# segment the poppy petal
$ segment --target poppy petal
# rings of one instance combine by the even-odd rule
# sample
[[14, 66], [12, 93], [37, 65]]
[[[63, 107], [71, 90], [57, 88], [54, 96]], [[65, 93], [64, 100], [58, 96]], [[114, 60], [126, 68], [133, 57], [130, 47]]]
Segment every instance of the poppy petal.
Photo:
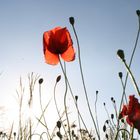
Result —
[[46, 63], [50, 64], [51, 65], [57, 65], [59, 62], [59, 55], [57, 54], [52, 53], [46, 49], [45, 52], [45, 59]]
[[67, 50], [63, 53], [62, 52], [61, 56], [64, 61], [70, 62], [68, 61], [73, 61], [75, 58], [75, 51], [73, 47], [74, 46], [69, 46]]

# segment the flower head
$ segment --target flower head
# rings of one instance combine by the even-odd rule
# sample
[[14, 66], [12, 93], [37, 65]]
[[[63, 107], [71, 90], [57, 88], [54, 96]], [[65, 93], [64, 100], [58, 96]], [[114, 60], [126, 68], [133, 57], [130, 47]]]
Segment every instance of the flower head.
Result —
[[43, 38], [43, 46], [44, 54], [46, 62], [47, 63], [52, 65], [56, 65], [60, 61], [59, 56], [61, 56], [63, 60], [69, 62], [69, 61], [73, 61], [75, 58], [75, 52], [73, 47], [73, 43], [69, 32], [65, 26], [65, 28], [57, 27], [49, 31], [45, 32], [44, 31]]
[[124, 105], [120, 114], [120, 118], [125, 117], [126, 115], [126, 120], [128, 124], [132, 127], [136, 128], [138, 131], [140, 135], [140, 102], [139, 104], [137, 97], [136, 99], [134, 95], [130, 95], [132, 96], [129, 96], [129, 103], [126, 105]]

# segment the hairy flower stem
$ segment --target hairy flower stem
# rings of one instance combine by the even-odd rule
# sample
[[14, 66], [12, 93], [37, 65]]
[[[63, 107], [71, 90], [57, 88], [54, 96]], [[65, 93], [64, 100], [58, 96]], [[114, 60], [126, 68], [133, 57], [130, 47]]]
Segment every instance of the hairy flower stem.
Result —
[[[77, 112], [78, 120], [79, 130], [81, 130], [81, 126], [79, 113], [78, 110], [79, 110], [78, 107], [78, 103], [76, 99], [76, 104]], [[80, 132], [80, 136], [82, 140], [82, 134]]]
[[137, 93], [138, 93], [139, 97], [140, 96], [140, 92], [135, 79], [129, 67], [126, 62], [127, 61], [123, 61], [126, 68], [129, 74], [130, 78], [131, 78]]
[[[130, 69], [132, 64], [133, 58], [136, 51], [137, 46], [140, 32], [140, 18], [138, 15], [138, 25], [139, 23], [138, 27], [138, 31], [136, 36], [136, 40], [134, 46], [131, 56], [130, 61], [128, 67], [128, 69]], [[120, 105], [119, 114], [120, 114], [121, 109], [123, 102], [124, 96], [126, 101], [127, 101], [126, 95], [125, 91], [127, 83], [129, 72], [127, 72], [124, 84], [123, 83], [121, 78], [121, 80], [123, 88], [123, 92]], [[117, 127], [119, 130], [119, 118], [118, 121]]]
[[[126, 129], [119, 129], [117, 132], [117, 133], [114, 140], [118, 140], [119, 133], [120, 131], [124, 131], [128, 133], [129, 135], [129, 137], [131, 137], [129, 131]], [[134, 139], [129, 139], [132, 140]]]
[[69, 120], [68, 116], [67, 107], [66, 99], [67, 97], [68, 86], [66, 74], [65, 65], [65, 61], [64, 64], [64, 69], [62, 64], [60, 59], [60, 65], [65, 78], [65, 85], [66, 87], [64, 97], [64, 104], [66, 116], [66, 118], [68, 126], [68, 131], [70, 140], [72, 140], [71, 136], [71, 132]]
[[[67, 81], [68, 86], [72, 97], [76, 108], [78, 113], [83, 125], [84, 125], [85, 128], [88, 133], [88, 135], [90, 135], [86, 125], [82, 116], [80, 112], [78, 107], [77, 107], [74, 95], [69, 81], [67, 76], [64, 70], [63, 66], [61, 67], [62, 69], [62, 71]], [[60, 60], [60, 62], [61, 62], [61, 61]], [[62, 63], [61, 64], [62, 66]]]
[[[59, 120], [62, 122], [61, 115], [60, 116], [59, 110], [57, 105], [56, 96], [56, 91], [55, 93], [56, 89], [57, 83], [56, 81], [54, 88], [54, 98], [55, 106], [57, 111], [58, 117], [59, 115]], [[67, 133], [65, 128], [63, 124], [63, 122], [62, 125], [62, 126], [65, 132], [65, 133], [67, 137]]]
[[95, 105], [95, 117], [97, 125], [98, 132], [100, 133], [99, 125], [98, 121], [97, 110], [97, 105], [98, 95], [98, 91], [96, 91], [96, 97], [94, 107]]
[[74, 24], [72, 25], [74, 33], [76, 38], [78, 49], [78, 56], [80, 69], [82, 81], [85, 95], [87, 103], [87, 104], [89, 111], [90, 114], [94, 125], [97, 136], [99, 140], [100, 140], [100, 136], [97, 128], [96, 123], [91, 110], [89, 101], [87, 92], [85, 84], [83, 72], [82, 67], [81, 61], [80, 48], [78, 37], [75, 29]]
[[134, 127], [131, 128], [130, 140], [133, 140], [134, 131]]
[[43, 109], [42, 104], [41, 90], [41, 84], [39, 84], [39, 91], [40, 105], [41, 111], [43, 116], [42, 116], [44, 120], [45, 126], [47, 127], [45, 127], [47, 132], [47, 136], [50, 140], [51, 138], [48, 128], [47, 123], [48, 122], [46, 122]]
[[[129, 68], [131, 68], [132, 63], [134, 55], [136, 51], [137, 46], [139, 38], [140, 30], [140, 18], [138, 15], [138, 25], [139, 23], [138, 27], [138, 31], [136, 37], [136, 42], [135, 40], [134, 48], [132, 52], [129, 64]], [[124, 90], [125, 91], [127, 83], [128, 77], [129, 74], [127, 72], [124, 84]], [[126, 96], [125, 92], [123, 92], [123, 99], [125, 95], [125, 99], [126, 98], [125, 94]], [[127, 99], [126, 100], [127, 102]]]
[[[123, 95], [122, 93], [121, 101], [118, 114], [120, 114], [122, 106], [125, 93], [125, 86], [121, 77], [121, 82], [123, 89]], [[117, 118], [117, 131], [119, 128], [119, 115]]]
[[90, 135], [86, 125], [82, 116], [77, 105], [76, 104], [75, 98], [70, 84], [64, 69], [60, 60], [60, 64], [62, 67], [61, 66], [62, 70], [62, 71], [64, 75], [64, 76], [66, 79], [64, 80], [67, 80], [67, 83], [72, 97], [74, 101], [74, 103], [76, 107], [78, 113], [83, 125], [84, 125], [85, 128], [88, 133], [88, 135]]

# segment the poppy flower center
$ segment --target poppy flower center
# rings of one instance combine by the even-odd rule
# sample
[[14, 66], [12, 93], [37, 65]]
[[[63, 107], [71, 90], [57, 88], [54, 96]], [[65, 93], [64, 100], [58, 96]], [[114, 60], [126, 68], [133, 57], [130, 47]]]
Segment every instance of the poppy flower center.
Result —
[[66, 41], [62, 43], [58, 40], [53, 38], [52, 40], [50, 37], [50, 45], [48, 46], [48, 50], [52, 53], [57, 54], [61, 54], [65, 52], [68, 48], [68, 42]]

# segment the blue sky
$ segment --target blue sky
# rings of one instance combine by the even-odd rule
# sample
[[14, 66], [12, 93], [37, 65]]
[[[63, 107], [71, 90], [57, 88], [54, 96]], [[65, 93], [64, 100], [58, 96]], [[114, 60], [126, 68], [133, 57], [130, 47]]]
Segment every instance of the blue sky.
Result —
[[[5, 105], [5, 100], [9, 100], [14, 95], [19, 83], [20, 75], [24, 78], [31, 72], [37, 73], [43, 77], [48, 85], [47, 85], [51, 94], [55, 79], [57, 75], [61, 74], [61, 70], [59, 66], [52, 66], [45, 64], [42, 47], [42, 38], [43, 32], [51, 29], [57, 26], [67, 27], [71, 34], [74, 43], [74, 47], [77, 49], [76, 41], [72, 29], [69, 23], [68, 18], [71, 16], [75, 17], [75, 25], [80, 43], [83, 69], [88, 92], [91, 104], [95, 101], [95, 91], [99, 89], [99, 100], [98, 104], [101, 108], [98, 113], [100, 117], [103, 111], [104, 111], [102, 107], [103, 102], [107, 103], [110, 110], [110, 97], [114, 97], [119, 102], [122, 91], [121, 85], [117, 75], [119, 71], [125, 72], [123, 65], [117, 57], [115, 52], [119, 49], [124, 49], [127, 59], [129, 60], [134, 44], [138, 27], [138, 22], [136, 13], [136, 9], [140, 9], [140, 1], [138, 0], [133, 1], [129, 0], [119, 0], [115, 1], [109, 0], [104, 1], [98, 0], [72, 0], [68, 1], [62, 0], [61, 1], [55, 0], [39, 0], [41, 1], [33, 0], [26, 0], [22, 1], [14, 0], [4, 0], [0, 2], [0, 70], [2, 73], [0, 83], [1, 106]], [[68, 64], [68, 75], [73, 87], [74, 92], [80, 97], [79, 102], [84, 102], [79, 70], [77, 58], [76, 56], [76, 61]], [[138, 47], [132, 67], [138, 83], [140, 83], [138, 77], [140, 69], [139, 64], [139, 54], [140, 50]], [[128, 94], [135, 94], [135, 90], [129, 82]], [[85, 107], [81, 106], [82, 110], [86, 111]]]

